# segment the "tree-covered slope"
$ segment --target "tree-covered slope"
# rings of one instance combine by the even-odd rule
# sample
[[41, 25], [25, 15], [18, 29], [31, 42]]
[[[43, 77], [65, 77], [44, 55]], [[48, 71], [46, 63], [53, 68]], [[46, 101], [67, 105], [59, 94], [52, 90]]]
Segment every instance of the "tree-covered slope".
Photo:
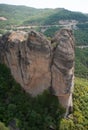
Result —
[[76, 47], [75, 56], [76, 54], [75, 63], [75, 75], [78, 77], [82, 77], [88, 79], [88, 48], [83, 49], [77, 48]]
[[87, 45], [88, 47], [88, 30], [86, 26], [86, 29], [81, 29], [79, 28], [78, 30], [74, 30], [74, 34], [76, 43], [76, 46], [81, 46], [85, 45], [86, 46]]
[[78, 129], [76, 130], [88, 130], [88, 80], [80, 78], [76, 78], [75, 81], [75, 86], [73, 98], [74, 100], [74, 113], [73, 113], [75, 128], [77, 129], [74, 129], [74, 130]]
[[9, 24], [16, 24], [14, 25], [20, 24], [24, 24], [35, 25], [36, 22], [36, 25], [43, 24], [43, 25], [46, 24], [46, 25], [48, 24], [52, 25], [53, 24], [57, 24], [59, 20], [67, 20], [67, 19], [69, 20], [74, 19], [72, 20], [77, 20], [81, 22], [83, 21], [87, 21], [88, 19], [87, 15], [77, 12], [73, 12], [65, 9], [64, 8], [50, 9], [38, 9], [30, 7], [23, 6], [9, 5], [4, 4], [0, 4], [0, 17], [2, 17], [2, 16], [8, 19], [6, 20], [8, 21], [3, 21], [4, 23]]
[[24, 18], [25, 19], [28, 19], [26, 18], [35, 14], [37, 10], [33, 8], [29, 8], [24, 6], [20, 6], [10, 5], [0, 4], [0, 17], [2, 17], [2, 16], [8, 19], [7, 20], [6, 22], [13, 24], [19, 24], [15, 22], [22, 22]]
[[84, 30], [88, 30], [88, 23], [78, 23], [77, 26], [78, 28]]
[[43, 18], [48, 16], [54, 11], [51, 9], [38, 9], [30, 7], [23, 6], [9, 5], [4, 4], [0, 4], [0, 17], [2, 17], [2, 16], [8, 19], [6, 20], [8, 21], [3, 21], [8, 23], [11, 24], [17, 24], [15, 25], [19, 24], [23, 24], [24, 21], [29, 21], [31, 24], [32, 19], [33, 21], [34, 23], [34, 20], [36, 20], [38, 25], [39, 20], [38, 22], [37, 20], [39, 19], [43, 19]]
[[62, 119], [60, 122], [59, 129], [57, 130], [88, 130], [88, 80], [80, 78], [75, 78], [75, 86], [74, 90], [73, 99], [74, 100], [73, 103], [73, 108], [74, 106], [73, 111], [73, 115], [69, 115], [71, 116], [69, 118], [71, 119]]
[[65, 9], [59, 10], [57, 8], [57, 12], [56, 12], [48, 17], [45, 22], [45, 24], [52, 24], [50, 25], [54, 24], [58, 24], [59, 20], [76, 20], [80, 22], [83, 22], [88, 21], [88, 17], [85, 15], [79, 12], [73, 12]]

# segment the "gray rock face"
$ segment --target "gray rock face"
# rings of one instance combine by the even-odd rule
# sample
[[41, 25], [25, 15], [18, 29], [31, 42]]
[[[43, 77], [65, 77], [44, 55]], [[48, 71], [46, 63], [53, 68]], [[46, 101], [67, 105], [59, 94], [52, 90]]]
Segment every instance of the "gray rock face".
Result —
[[66, 108], [70, 108], [67, 106], [72, 106], [72, 92], [74, 81], [74, 39], [71, 31], [69, 30], [63, 29], [55, 35], [56, 36], [52, 39], [52, 43], [49, 41], [47, 39], [43, 34], [33, 31], [28, 32], [30, 33], [22, 32], [15, 32], [9, 33], [3, 36], [0, 40], [0, 61], [1, 63], [5, 63], [10, 69], [13, 76], [18, 83], [23, 87], [25, 91], [29, 93], [33, 96], [35, 96], [41, 93], [46, 89], [51, 88], [56, 96], [58, 96], [60, 103]]
[[56, 43], [56, 47], [54, 51], [52, 70], [52, 86], [55, 93], [55, 95], [57, 95], [61, 104], [66, 108], [68, 108], [68, 109], [72, 107], [72, 94], [74, 83], [74, 40], [71, 30], [62, 30], [58, 33], [57, 33], [53, 39], [53, 42]]

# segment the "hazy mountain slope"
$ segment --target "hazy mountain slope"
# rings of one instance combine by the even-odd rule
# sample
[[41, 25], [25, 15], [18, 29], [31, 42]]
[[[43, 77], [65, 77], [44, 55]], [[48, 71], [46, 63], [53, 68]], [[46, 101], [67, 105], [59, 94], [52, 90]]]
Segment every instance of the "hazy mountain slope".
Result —
[[35, 25], [35, 20], [37, 24], [41, 23], [42, 24], [57, 24], [59, 20], [64, 19], [62, 20], [73, 19], [80, 21], [84, 21], [88, 20], [88, 19], [87, 15], [77, 12], [75, 12], [69, 11], [63, 8], [51, 9], [38, 9], [30, 7], [23, 6], [9, 5], [4, 4], [0, 4], [0, 17], [2, 17], [2, 16], [7, 18], [8, 19], [7, 23], [18, 24], [23, 24], [21, 23], [28, 24], [32, 24], [34, 23]]
[[56, 13], [49, 16], [45, 22], [45, 24], [58, 24], [58, 21], [61, 20], [76, 20], [82, 22], [83, 22], [88, 20], [88, 17], [85, 15], [79, 12], [74, 12], [64, 9], [59, 11], [58, 9]]
[[22, 23], [23, 21], [27, 20], [34, 19], [42, 17], [45, 17], [49, 15], [49, 12], [51, 14], [53, 10], [51, 9], [36, 9], [31, 7], [21, 6], [10, 5], [0, 4], [0, 16], [3, 16], [7, 18], [10, 23], [12, 22], [13, 23], [18, 24], [16, 22]]

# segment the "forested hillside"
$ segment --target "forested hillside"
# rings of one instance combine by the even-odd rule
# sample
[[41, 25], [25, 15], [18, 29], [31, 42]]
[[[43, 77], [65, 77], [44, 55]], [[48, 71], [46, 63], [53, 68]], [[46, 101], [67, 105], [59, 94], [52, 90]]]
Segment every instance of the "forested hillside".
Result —
[[75, 67], [75, 75], [78, 77], [80, 77], [88, 79], [88, 48], [83, 49], [77, 48], [76, 49], [76, 53], [75, 56], [76, 54]]
[[87, 45], [88, 47], [88, 29], [77, 29], [79, 30], [75, 30], [74, 33], [75, 38], [76, 42], [76, 46], [80, 46]]
[[33, 21], [34, 23], [36, 19], [37, 24], [39, 24], [39, 19], [42, 20], [43, 20], [48, 17], [51, 13], [52, 15], [53, 9], [38, 9], [30, 7], [23, 6], [19, 6], [11, 5], [0, 4], [0, 17], [2, 17], [2, 16], [8, 19], [6, 20], [8, 21], [0, 21], [0, 25], [2, 23], [8, 25], [22, 25], [24, 22], [25, 24], [28, 23], [24, 21], [29, 21], [30, 26]]
[[4, 17], [7, 18], [7, 21], [3, 21], [3, 24], [1, 20], [0, 23], [0, 24], [11, 25], [11, 24], [20, 25], [24, 24], [31, 25], [36, 25], [34, 24], [39, 25], [39, 24], [44, 25], [44, 24], [47, 25], [58, 24], [58, 21], [61, 20], [77, 20], [81, 22], [86, 21], [88, 21], [88, 16], [84, 14], [78, 12], [74, 12], [67, 10], [63, 8], [51, 9], [38, 9], [30, 7], [23, 6], [19, 6], [11, 5], [0, 4], [0, 17]]
[[82, 22], [88, 21], [88, 17], [87, 16], [83, 14], [78, 12], [74, 12], [67, 10], [64, 9], [60, 10], [57, 9], [57, 12], [56, 12], [48, 17], [46, 21], [45, 20], [45, 24], [58, 24], [58, 21], [61, 20], [76, 20]]

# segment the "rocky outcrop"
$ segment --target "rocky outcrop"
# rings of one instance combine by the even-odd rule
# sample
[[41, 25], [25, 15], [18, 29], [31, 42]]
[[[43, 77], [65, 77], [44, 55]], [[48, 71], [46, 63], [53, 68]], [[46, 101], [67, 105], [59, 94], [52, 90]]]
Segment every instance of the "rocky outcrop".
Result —
[[61, 104], [66, 108], [67, 108], [67, 114], [69, 110], [71, 111], [73, 105], [72, 102], [72, 95], [74, 84], [74, 38], [72, 34], [72, 31], [70, 30], [61, 30], [60, 32], [56, 34], [52, 41], [53, 43], [51, 44], [56, 44], [56, 46], [53, 53], [53, 57], [52, 74], [52, 86], [55, 93], [55, 95], [57, 95]]
[[6, 21], [8, 19], [4, 17], [0, 17], [0, 21]]
[[33, 96], [35, 96], [40, 93], [42, 92], [50, 86], [51, 79], [50, 66], [50, 58], [51, 52], [49, 42], [42, 34], [31, 31], [32, 32], [27, 33], [23, 32], [13, 32], [7, 35], [2, 37], [2, 42], [4, 43], [3, 47], [4, 46], [2, 51], [3, 59], [2, 61], [11, 69], [11, 72], [17, 82], [20, 83], [23, 88], [29, 93]]
[[72, 106], [72, 92], [74, 80], [74, 39], [71, 30], [63, 29], [55, 35], [51, 42], [47, 40], [47, 39], [43, 34], [33, 31], [28, 32], [30, 33], [24, 32], [15, 32], [9, 33], [3, 36], [0, 40], [0, 61], [1, 63], [5, 63], [10, 69], [13, 76], [17, 82], [21, 84], [25, 91], [29, 93], [33, 96], [35, 96], [41, 93], [46, 89], [51, 89], [54, 95], [58, 96], [60, 103], [66, 108], [68, 108]]

